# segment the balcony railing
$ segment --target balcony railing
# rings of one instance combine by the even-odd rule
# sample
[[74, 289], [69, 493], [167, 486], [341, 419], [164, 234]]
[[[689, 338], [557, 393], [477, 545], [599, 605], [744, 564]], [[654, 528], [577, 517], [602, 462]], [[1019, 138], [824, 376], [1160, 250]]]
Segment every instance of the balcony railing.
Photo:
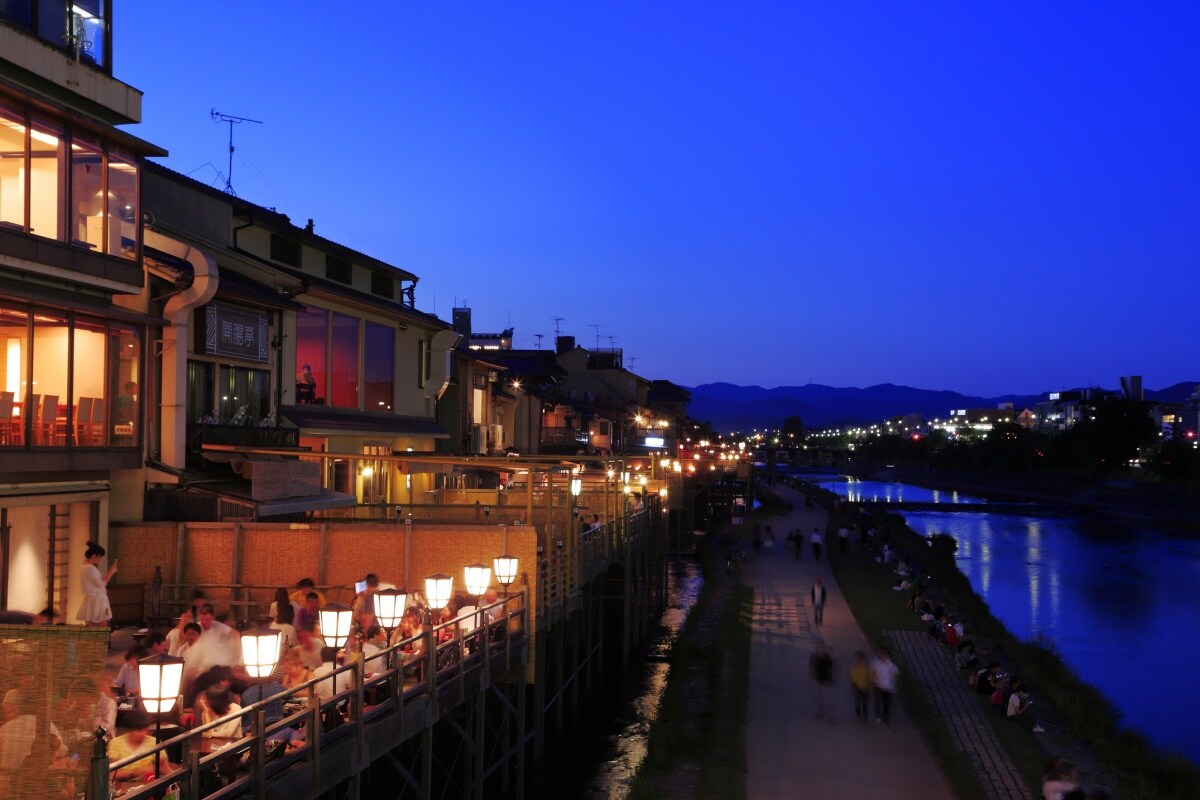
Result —
[[299, 448], [300, 429], [294, 428], [226, 425], [203, 423], [190, 423], [188, 427], [188, 440], [192, 450], [199, 450], [205, 445], [212, 445], [253, 448]]
[[588, 443], [588, 431], [573, 427], [543, 427], [539, 439], [541, 445], [568, 445], [573, 446]]

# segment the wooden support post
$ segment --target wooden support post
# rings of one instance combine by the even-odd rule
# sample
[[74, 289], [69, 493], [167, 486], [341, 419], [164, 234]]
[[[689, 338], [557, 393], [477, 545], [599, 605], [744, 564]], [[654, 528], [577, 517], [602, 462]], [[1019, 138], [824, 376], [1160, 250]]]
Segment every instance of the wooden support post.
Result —
[[[477, 691], [474, 696], [473, 720], [474, 724], [472, 763], [474, 767], [471, 778], [472, 790], [472, 799], [477, 800], [484, 800], [484, 794], [483, 790], [485, 765], [487, 749], [484, 742], [485, 735], [486, 709], [487, 691]], [[487, 655], [485, 641], [485, 660]]]

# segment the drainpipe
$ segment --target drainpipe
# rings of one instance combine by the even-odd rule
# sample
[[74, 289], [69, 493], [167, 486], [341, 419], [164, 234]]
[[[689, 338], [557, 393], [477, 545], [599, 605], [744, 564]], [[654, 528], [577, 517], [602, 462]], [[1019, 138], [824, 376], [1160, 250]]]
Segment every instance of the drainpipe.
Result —
[[161, 422], [161, 458], [166, 465], [180, 471], [185, 467], [187, 422], [186, 415], [187, 361], [192, 312], [211, 300], [216, 291], [219, 277], [217, 265], [211, 256], [196, 248], [147, 228], [143, 235], [144, 244], [188, 262], [193, 267], [193, 281], [191, 287], [170, 297], [162, 313], [169, 324], [163, 329], [162, 357]]

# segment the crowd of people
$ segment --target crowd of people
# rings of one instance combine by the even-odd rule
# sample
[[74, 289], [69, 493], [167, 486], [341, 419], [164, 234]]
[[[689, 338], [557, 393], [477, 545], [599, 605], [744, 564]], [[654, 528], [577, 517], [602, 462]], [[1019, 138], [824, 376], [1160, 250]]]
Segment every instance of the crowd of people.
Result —
[[[149, 629], [139, 633], [138, 641], [125, 652], [119, 668], [49, 692], [54, 698], [48, 726], [42, 692], [33, 692], [33, 674], [0, 679], [3, 707], [0, 719], [0, 798], [10, 784], [32, 769], [55, 777], [45, 796], [74, 797], [83, 767], [77, 766], [81, 755], [89, 754], [96, 730], [103, 729], [112, 763], [146, 752], [147, 756], [120, 767], [112, 776], [120, 781], [137, 780], [176, 768], [160, 750], [156, 766], [154, 726], [143, 705], [137, 662], [158, 652], [182, 658], [184, 666], [180, 702], [157, 723], [185, 728], [205, 725], [204, 737], [240, 739], [251, 718], [238, 715], [243, 707], [334, 672], [348, 654], [328, 646], [322, 634], [319, 610], [327, 600], [311, 579], [303, 578], [292, 589], [278, 588], [269, 610], [269, 626], [280, 633], [280, 653], [270, 677], [252, 679], [244, 665], [239, 630], [216, 616], [215, 606], [198, 591], [170, 630]], [[375, 618], [375, 593], [385, 587], [373, 573], [365, 576], [351, 609], [367, 677], [386, 671], [384, 649], [402, 644], [402, 675], [417, 679], [425, 661], [431, 625], [471, 614], [470, 627], [502, 617], [497, 591], [489, 589], [478, 601], [488, 615], [479, 619], [465, 597], [453, 599], [448, 609], [430, 613], [420, 595], [414, 592], [399, 624], [389, 636]], [[79, 614], [86, 624], [105, 625], [111, 616], [106, 596], [99, 594], [115, 570], [115, 562], [105, 575], [98, 566], [104, 550], [90, 543], [84, 564], [92, 570], [83, 581], [98, 592], [87, 595]], [[7, 611], [0, 624], [53, 625], [57, 616], [51, 608], [34, 615]], [[324, 700], [351, 687], [352, 672], [315, 683], [316, 694]], [[303, 731], [286, 727], [272, 733], [269, 742], [285, 747], [303, 743]], [[269, 725], [283, 719], [283, 703], [266, 703], [266, 720]], [[454, 639], [456, 626], [441, 626], [437, 644]]]

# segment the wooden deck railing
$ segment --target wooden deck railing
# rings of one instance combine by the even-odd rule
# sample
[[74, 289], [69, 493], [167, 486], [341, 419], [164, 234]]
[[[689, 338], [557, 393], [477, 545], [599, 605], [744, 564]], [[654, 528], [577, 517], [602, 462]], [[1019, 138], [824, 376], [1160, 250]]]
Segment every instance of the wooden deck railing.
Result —
[[[95, 740], [86, 797], [138, 800], [160, 797], [169, 787], [178, 784], [183, 800], [234, 798], [245, 795], [266, 797], [268, 783], [295, 779], [298, 771], [312, 798], [329, 789], [345, 766], [343, 759], [325, 771], [321, 765], [335, 757], [333, 745], [350, 746], [356, 754], [354, 768], [362, 771], [366, 726], [372, 726], [372, 738], [383, 741], [387, 750], [370, 749], [371, 758], [378, 758], [424, 726], [403, 723], [406, 707], [422, 706], [421, 720], [429, 722], [431, 707], [436, 714], [467, 699], [473, 686], [487, 688], [496, 677], [523, 668], [527, 656], [526, 615], [523, 595], [515, 595], [479, 609], [475, 619], [486, 619], [489, 610], [503, 609], [499, 617], [464, 633], [458, 618], [434, 626], [431, 631], [406, 639], [370, 658], [369, 663], [387, 667], [375, 675], [365, 673], [365, 663], [360, 657], [323, 675], [252, 704], [220, 720], [197, 727], [128, 758], [110, 763], [103, 737]], [[186, 754], [181, 768], [148, 783], [130, 784], [113, 779], [120, 768], [177, 748]], [[205, 733], [235, 718], [242, 720], [242, 729], [250, 732], [213, 752], [201, 752]], [[285, 728], [304, 727], [304, 743], [268, 761], [268, 739]], [[301, 708], [268, 723], [265, 717], [268, 705], [293, 705], [299, 699]], [[206, 776], [224, 765], [227, 778], [219, 787], [207, 787]], [[421, 676], [414, 682], [405, 682], [405, 667], [418, 667]], [[404, 660], [406, 647], [418, 647], [422, 654], [415, 660]]]

